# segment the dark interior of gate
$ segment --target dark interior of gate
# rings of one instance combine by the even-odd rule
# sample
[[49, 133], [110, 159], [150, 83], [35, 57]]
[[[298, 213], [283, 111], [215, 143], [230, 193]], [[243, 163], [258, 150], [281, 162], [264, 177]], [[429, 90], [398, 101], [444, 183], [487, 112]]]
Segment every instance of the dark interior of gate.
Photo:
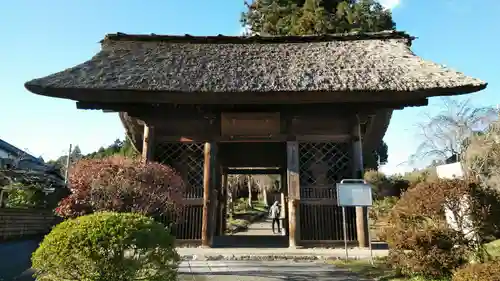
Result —
[[[265, 174], [281, 174], [280, 181], [282, 183], [286, 182], [286, 142], [223, 142], [218, 144], [218, 154], [219, 162], [222, 169], [223, 177], [232, 174], [260, 175]], [[288, 247], [288, 235], [282, 236], [274, 235], [270, 232], [262, 235], [246, 235], [245, 231], [237, 235], [226, 235], [225, 230], [226, 225], [227, 195], [227, 186], [224, 184], [217, 186], [219, 195], [217, 214], [220, 219], [216, 225], [217, 229], [214, 239], [213, 247], [229, 247], [233, 246], [242, 247]], [[282, 224], [286, 229], [285, 233], [288, 233], [287, 229], [288, 223], [287, 210], [285, 207], [285, 214]], [[287, 188], [285, 183], [281, 189], [286, 199], [287, 193]]]

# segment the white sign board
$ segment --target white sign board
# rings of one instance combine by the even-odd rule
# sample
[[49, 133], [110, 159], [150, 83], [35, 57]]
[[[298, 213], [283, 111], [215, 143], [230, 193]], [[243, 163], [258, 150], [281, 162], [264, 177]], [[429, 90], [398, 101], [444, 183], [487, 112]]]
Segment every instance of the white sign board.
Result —
[[449, 179], [462, 178], [463, 176], [463, 171], [462, 166], [460, 162], [456, 162], [456, 163], [447, 164], [443, 165], [440, 165], [436, 167], [436, 172], [438, 177], [444, 179]]
[[372, 189], [370, 185], [363, 182], [343, 182], [337, 184], [337, 198], [339, 206], [354, 206], [365, 207], [372, 206], [373, 202], [372, 195]]

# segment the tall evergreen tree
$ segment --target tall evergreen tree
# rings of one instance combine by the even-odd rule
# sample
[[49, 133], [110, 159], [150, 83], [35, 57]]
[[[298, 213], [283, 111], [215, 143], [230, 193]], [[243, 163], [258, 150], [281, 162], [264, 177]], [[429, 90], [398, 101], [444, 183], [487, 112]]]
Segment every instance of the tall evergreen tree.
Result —
[[390, 11], [384, 8], [381, 4], [374, 0], [285, 0], [253, 0], [253, 3], [246, 3], [248, 10], [242, 14], [242, 24], [248, 27], [251, 32], [263, 35], [297, 35], [318, 34], [341, 33], [354, 31], [371, 32], [394, 29], [395, 25]]
[[[319, 34], [342, 33], [357, 31], [366, 32], [375, 32], [395, 29], [395, 24], [390, 11], [386, 9], [378, 2], [374, 0], [253, 0], [253, 3], [246, 3], [247, 11], [242, 14], [241, 22], [251, 33], [263, 35], [310, 35]], [[379, 166], [387, 163], [388, 153], [387, 144], [382, 140], [376, 149], [365, 157], [365, 167], [375, 169]]]

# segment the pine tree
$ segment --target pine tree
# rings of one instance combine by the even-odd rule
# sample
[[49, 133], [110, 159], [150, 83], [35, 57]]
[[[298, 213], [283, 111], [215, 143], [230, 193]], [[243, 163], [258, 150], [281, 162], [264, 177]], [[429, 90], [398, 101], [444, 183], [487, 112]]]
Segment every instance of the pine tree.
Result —
[[83, 158], [83, 156], [81, 150], [78, 145], [75, 145], [74, 149], [71, 152], [71, 156], [70, 154], [71, 160], [71, 162], [76, 162], [81, 159]]
[[250, 29], [252, 33], [263, 35], [297, 35], [342, 33], [354, 31], [373, 32], [395, 29], [395, 23], [393, 22], [391, 12], [383, 8], [381, 4], [374, 0], [352, 0], [348, 1], [334, 0], [254, 0], [251, 4], [247, 4], [248, 9], [242, 16], [242, 24]]

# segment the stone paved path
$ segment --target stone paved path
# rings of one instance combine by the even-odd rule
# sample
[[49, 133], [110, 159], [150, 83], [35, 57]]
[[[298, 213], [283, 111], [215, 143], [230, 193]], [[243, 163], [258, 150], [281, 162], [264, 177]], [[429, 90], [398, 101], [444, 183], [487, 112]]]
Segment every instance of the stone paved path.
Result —
[[335, 281], [348, 280], [367, 281], [367, 279], [359, 278], [346, 271], [327, 264], [316, 262], [266, 261], [186, 261], [181, 264], [179, 271], [180, 275], [179, 281], [276, 281], [283, 280], [300, 281], [304, 280], [311, 281]]
[[263, 220], [255, 222], [249, 225], [247, 230], [233, 234], [233, 235], [246, 236], [265, 236], [274, 235], [279, 236], [282, 234], [273, 234], [272, 227], [272, 220], [268, 218], [264, 218]]

